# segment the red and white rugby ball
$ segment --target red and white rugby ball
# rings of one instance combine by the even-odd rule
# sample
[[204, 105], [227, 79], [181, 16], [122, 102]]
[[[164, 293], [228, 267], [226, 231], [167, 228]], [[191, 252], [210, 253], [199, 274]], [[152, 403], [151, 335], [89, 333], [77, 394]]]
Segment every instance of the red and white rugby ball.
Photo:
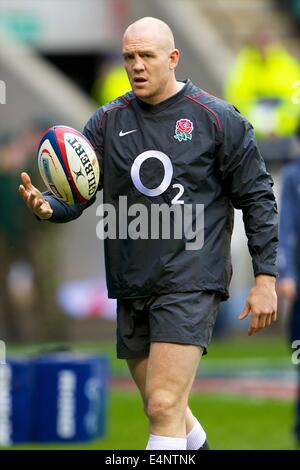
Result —
[[100, 176], [100, 170], [97, 157], [91, 145], [85, 137], [79, 132], [71, 127], [63, 126], [54, 126], [47, 130], [41, 140], [38, 151], [38, 165], [41, 176], [48, 189], [59, 199], [69, 204], [83, 203], [91, 199], [97, 190]]

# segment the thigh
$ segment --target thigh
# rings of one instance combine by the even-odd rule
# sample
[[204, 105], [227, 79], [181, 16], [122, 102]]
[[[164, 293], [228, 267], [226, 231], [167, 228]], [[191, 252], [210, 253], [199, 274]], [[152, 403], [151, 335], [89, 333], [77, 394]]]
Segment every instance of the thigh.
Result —
[[151, 342], [150, 352], [147, 365], [146, 386], [146, 397], [152, 396], [153, 392], [160, 394], [160, 392], [169, 393], [179, 401], [182, 401], [185, 407], [187, 405], [188, 397], [195, 377], [202, 353], [202, 348], [197, 346], [173, 343]]

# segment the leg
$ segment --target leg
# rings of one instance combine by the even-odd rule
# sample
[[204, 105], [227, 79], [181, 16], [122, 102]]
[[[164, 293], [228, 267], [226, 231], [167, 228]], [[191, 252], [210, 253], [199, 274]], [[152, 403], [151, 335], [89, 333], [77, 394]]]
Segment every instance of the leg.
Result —
[[300, 445], [300, 365], [298, 365], [298, 385], [296, 403], [296, 415], [294, 431], [295, 435], [296, 443], [299, 447]]
[[193, 414], [191, 410], [188, 405], [185, 415], [186, 430], [186, 434], [189, 434], [191, 430], [192, 430], [197, 420]]
[[[201, 355], [201, 349], [196, 346], [157, 342], [151, 344], [146, 377], [145, 397], [146, 399], [146, 408], [150, 423], [150, 432], [155, 435], [175, 437], [186, 437], [186, 413], [190, 391], [193, 383]], [[192, 424], [190, 415], [189, 418], [189, 427]]]
[[[206, 434], [203, 428], [198, 420], [194, 416], [189, 407], [187, 407], [185, 413], [185, 421], [187, 441], [187, 449], [191, 450], [206, 449], [210, 449], [206, 440]], [[143, 401], [145, 412], [147, 411], [147, 406], [146, 402], [145, 389], [148, 360], [146, 356], [145, 358], [132, 359], [128, 359], [127, 362], [132, 376], [140, 392]]]
[[[146, 397], [145, 393], [146, 379], [147, 372], [148, 358], [139, 358], [135, 359], [128, 359], [127, 362], [130, 372], [140, 392], [146, 412], [147, 408]], [[189, 434], [197, 420], [188, 406], [187, 407], [185, 413], [186, 434]]]
[[150, 429], [153, 434], [163, 433], [167, 436], [184, 436], [191, 431], [196, 421], [188, 407], [188, 399], [202, 353], [202, 347], [206, 349], [211, 339], [212, 331], [221, 297], [216, 292], [191, 292], [189, 293], [171, 293], [157, 297], [149, 306], [150, 318], [150, 338], [151, 342], [146, 379], [146, 387], [145, 392], [146, 396], [147, 412], [150, 422]]
[[148, 359], [147, 357], [143, 358], [127, 359], [127, 364], [133, 379], [138, 388], [142, 398], [145, 410], [146, 412], [146, 404], [145, 389], [147, 369]]
[[[290, 312], [289, 327], [289, 336], [290, 344], [299, 338], [300, 326], [300, 298], [298, 295], [292, 307]], [[295, 406], [295, 414], [294, 431], [294, 435], [297, 445], [300, 445], [300, 365], [297, 366], [298, 378], [298, 386], [296, 399]]]
[[[118, 357], [128, 358], [133, 351], [140, 352], [140, 359], [127, 359], [129, 368], [142, 396], [146, 413], [150, 423], [150, 438], [146, 449], [186, 449], [187, 439], [189, 443], [188, 449], [195, 450], [203, 447], [206, 436], [205, 432], [188, 407], [188, 399], [202, 352], [201, 348], [194, 344], [202, 344], [206, 347], [210, 340], [213, 325], [220, 298], [216, 293], [208, 293], [197, 292], [185, 294], [171, 294], [149, 299], [145, 302], [138, 301], [130, 302], [130, 309], [126, 308], [126, 302], [119, 302], [120, 307], [118, 313]], [[180, 344], [183, 337], [187, 344]], [[190, 324], [195, 325], [192, 332]], [[174, 338], [178, 338], [178, 342], [173, 342]], [[171, 342], [165, 340], [170, 336]]]

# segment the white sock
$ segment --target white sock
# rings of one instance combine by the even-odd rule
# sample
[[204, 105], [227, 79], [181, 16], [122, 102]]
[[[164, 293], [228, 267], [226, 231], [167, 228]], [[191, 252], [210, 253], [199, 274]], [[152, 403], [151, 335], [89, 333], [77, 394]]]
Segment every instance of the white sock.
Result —
[[191, 431], [188, 433], [187, 438], [187, 450], [197, 450], [201, 448], [204, 443], [206, 439], [206, 434], [199, 421], [197, 419]]
[[186, 450], [187, 446], [187, 439], [185, 438], [169, 437], [150, 434], [150, 435], [146, 449], [147, 450]]

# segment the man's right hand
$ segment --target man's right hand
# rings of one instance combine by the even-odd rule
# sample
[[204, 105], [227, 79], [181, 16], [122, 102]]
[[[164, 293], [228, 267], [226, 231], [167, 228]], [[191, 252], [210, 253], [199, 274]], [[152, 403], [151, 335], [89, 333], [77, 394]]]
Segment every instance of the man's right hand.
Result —
[[44, 220], [51, 218], [52, 214], [53, 214], [53, 210], [50, 205], [45, 199], [43, 195], [37, 188], [32, 185], [30, 177], [27, 173], [23, 172], [21, 175], [22, 184], [19, 187], [19, 192], [22, 198], [30, 210], [32, 210], [37, 217]]

